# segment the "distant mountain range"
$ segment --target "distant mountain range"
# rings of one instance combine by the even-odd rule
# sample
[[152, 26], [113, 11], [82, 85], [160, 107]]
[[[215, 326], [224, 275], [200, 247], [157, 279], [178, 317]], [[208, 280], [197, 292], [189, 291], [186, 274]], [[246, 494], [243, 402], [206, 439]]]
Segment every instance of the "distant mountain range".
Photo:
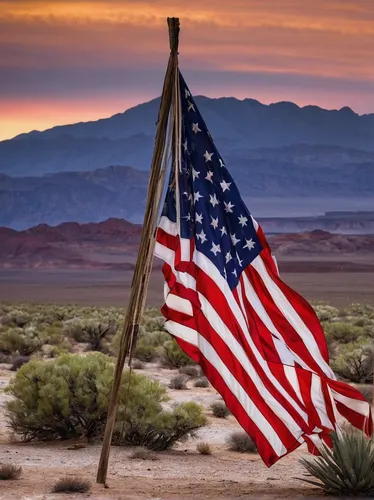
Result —
[[[261, 159], [270, 154], [258, 148], [281, 148], [303, 144], [337, 146], [344, 148], [374, 152], [374, 114], [358, 115], [349, 108], [331, 111], [314, 106], [300, 107], [292, 103], [284, 102], [268, 105], [264, 105], [253, 99], [218, 98], [197, 97], [196, 102], [220, 151], [230, 168], [251, 171], [251, 159]], [[129, 165], [141, 169], [149, 169], [159, 105], [158, 98], [111, 117], [92, 122], [55, 127], [43, 132], [34, 131], [0, 143], [0, 172], [12, 176], [32, 176], [63, 171], [75, 171], [92, 170], [110, 165]], [[342, 156], [352, 156], [351, 152], [341, 151]], [[257, 149], [256, 153], [249, 153], [253, 149]]]
[[[141, 222], [143, 217], [148, 173], [153, 149], [159, 98], [108, 118], [96, 121], [56, 127], [43, 132], [34, 131], [0, 143], [0, 224], [19, 229], [42, 223], [55, 225], [65, 221], [98, 222], [111, 217], [124, 218], [133, 222]], [[254, 198], [277, 198], [272, 214], [278, 213], [282, 197], [292, 204], [293, 199], [317, 199], [320, 213], [329, 210], [351, 210], [352, 204], [344, 207], [334, 205], [333, 199], [360, 200], [360, 209], [374, 211], [374, 114], [360, 116], [347, 107], [337, 111], [329, 111], [313, 106], [299, 107], [292, 103], [265, 105], [251, 99], [239, 100], [232, 98], [211, 99], [197, 96], [197, 102], [218, 147], [246, 202]], [[299, 201], [295, 202], [295, 216], [303, 207]]]
[[[52, 269], [106, 269], [133, 270], [141, 233], [141, 226], [132, 224], [122, 219], [109, 219], [103, 222], [86, 224], [66, 223], [54, 227], [44, 224], [22, 231], [17, 231], [7, 228], [0, 228], [0, 269], [29, 268]], [[305, 272], [318, 270], [339, 271], [345, 270], [366, 271], [374, 272], [373, 258], [374, 252], [374, 235], [348, 235], [334, 234], [324, 231], [311, 231], [303, 233], [273, 236], [268, 239], [275, 254], [282, 264], [282, 271]], [[349, 260], [353, 257], [370, 256], [370, 259], [353, 262]], [[320, 257], [327, 257], [324, 263]], [[161, 266], [160, 262], [156, 261], [156, 266]], [[292, 256], [291, 260], [286, 256]]]

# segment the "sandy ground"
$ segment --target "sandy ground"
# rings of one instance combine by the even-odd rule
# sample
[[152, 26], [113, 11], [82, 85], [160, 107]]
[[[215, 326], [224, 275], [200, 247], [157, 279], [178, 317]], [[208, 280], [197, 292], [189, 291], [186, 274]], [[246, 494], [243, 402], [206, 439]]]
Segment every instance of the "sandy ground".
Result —
[[[169, 391], [174, 401], [193, 400], [205, 406], [210, 424], [200, 430], [196, 440], [190, 440], [171, 451], [160, 453], [156, 461], [129, 459], [131, 449], [120, 447], [112, 447], [107, 489], [94, 483], [101, 449], [101, 445], [89, 445], [84, 449], [68, 450], [69, 443], [31, 444], [11, 443], [4, 413], [4, 404], [6, 397], [1, 391], [8, 383], [11, 373], [0, 365], [0, 464], [9, 462], [23, 466], [22, 478], [16, 481], [5, 481], [0, 483], [0, 500], [40, 500], [90, 498], [96, 500], [201, 499], [294, 498], [306, 496], [315, 497], [320, 495], [318, 490], [298, 480], [304, 473], [299, 463], [299, 458], [308, 454], [302, 447], [269, 469], [265, 467], [258, 456], [227, 451], [226, 437], [233, 430], [240, 428], [232, 416], [225, 420], [214, 418], [209, 410], [210, 403], [220, 398], [212, 388], [203, 389], [190, 387], [188, 391]], [[0, 301], [18, 302], [23, 301], [65, 303], [104, 306], [125, 306], [129, 296], [132, 273], [103, 271], [12, 271], [0, 271]], [[340, 307], [356, 302], [374, 304], [374, 273], [335, 273], [287, 273], [282, 277], [286, 282], [309, 300], [323, 300]], [[66, 495], [49, 493], [56, 480], [65, 475], [79, 476], [92, 482], [91, 494]], [[148, 305], [161, 305], [163, 279], [159, 270], [152, 275], [148, 299]], [[167, 385], [174, 372], [149, 365], [145, 372]], [[212, 456], [201, 456], [196, 450], [196, 444], [201, 441], [209, 442], [213, 450]]]
[[[136, 460], [128, 458], [133, 449], [124, 447], [112, 447], [111, 452], [107, 489], [97, 485], [95, 481], [101, 446], [97, 444], [74, 450], [67, 449], [72, 443], [62, 442], [43, 444], [12, 443], [4, 414], [4, 406], [7, 396], [0, 392], [0, 464], [8, 462], [22, 466], [23, 472], [21, 479], [14, 481], [5, 481], [0, 483], [0, 498], [6, 500], [45, 500], [89, 497], [94, 500], [185, 499], [213, 499], [280, 498], [306, 496], [319, 497], [319, 490], [297, 480], [305, 474], [297, 459], [306, 454], [306, 449], [300, 449], [268, 469], [257, 455], [235, 453], [227, 450], [226, 437], [239, 427], [234, 418], [222, 419], [214, 418], [209, 409], [210, 404], [221, 397], [211, 388], [195, 388], [189, 383], [189, 389], [184, 391], [168, 390], [173, 401], [193, 400], [205, 406], [210, 424], [199, 430], [197, 439], [190, 439], [173, 450], [157, 454], [157, 460]], [[56, 480], [65, 475], [88, 479], [92, 484], [91, 494], [70, 495], [49, 493]], [[148, 365], [147, 369], [142, 371], [166, 384], [176, 372], [159, 368], [155, 365]], [[202, 456], [196, 450], [196, 444], [201, 441], [208, 442], [214, 453], [210, 456]], [[8, 370], [0, 369], [0, 391], [6, 386], [11, 375]]]
[[[85, 270], [81, 271], [43, 270], [0, 270], [0, 301], [18, 302], [27, 301], [38, 302], [71, 303], [84, 305], [107, 306], [125, 306], [129, 299], [132, 276], [132, 272], [122, 271]], [[294, 273], [280, 273], [284, 281], [307, 299], [311, 301], [325, 301], [338, 307], [344, 307], [354, 302], [374, 304], [374, 273], [364, 272], [316, 272]], [[150, 282], [147, 304], [153, 306], [161, 306], [163, 299], [163, 277], [160, 269], [153, 271]]]

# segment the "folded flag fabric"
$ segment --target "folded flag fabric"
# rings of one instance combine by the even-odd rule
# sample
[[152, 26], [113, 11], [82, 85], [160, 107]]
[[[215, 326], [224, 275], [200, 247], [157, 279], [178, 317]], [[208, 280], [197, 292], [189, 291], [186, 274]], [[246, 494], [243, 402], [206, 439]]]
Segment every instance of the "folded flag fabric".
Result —
[[186, 353], [200, 366], [215, 389], [221, 394], [229, 409], [256, 444], [259, 453], [268, 467], [306, 441], [311, 453], [317, 453], [322, 443], [330, 444], [330, 433], [338, 429], [339, 415], [369, 435], [373, 432], [370, 406], [358, 390], [337, 380], [329, 365], [328, 349], [321, 325], [312, 307], [280, 278], [276, 261], [262, 230], [245, 205], [223, 159], [215, 146], [205, 123], [183, 78], [179, 72], [180, 139], [176, 154], [178, 166], [172, 169], [164, 206], [157, 232], [155, 255], [164, 261], [165, 301], [162, 311], [166, 319], [166, 328]]

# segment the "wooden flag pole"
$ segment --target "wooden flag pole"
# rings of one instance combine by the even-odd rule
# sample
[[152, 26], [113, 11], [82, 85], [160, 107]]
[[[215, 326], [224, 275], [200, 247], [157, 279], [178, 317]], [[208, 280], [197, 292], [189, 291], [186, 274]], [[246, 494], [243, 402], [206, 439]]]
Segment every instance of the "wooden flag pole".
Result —
[[173, 84], [178, 65], [178, 51], [180, 24], [178, 18], [168, 18], [167, 21], [169, 30], [170, 54], [163, 87], [157, 125], [154, 150], [151, 166], [145, 213], [140, 245], [131, 288], [131, 293], [122, 334], [108, 409], [107, 418], [97, 476], [97, 483], [106, 485], [110, 448], [115, 422], [124, 365], [127, 357], [134, 348], [140, 321], [145, 302], [153, 258], [158, 211], [163, 190], [164, 177], [165, 173], [162, 169], [168, 125], [169, 116], [171, 108], [173, 91]]

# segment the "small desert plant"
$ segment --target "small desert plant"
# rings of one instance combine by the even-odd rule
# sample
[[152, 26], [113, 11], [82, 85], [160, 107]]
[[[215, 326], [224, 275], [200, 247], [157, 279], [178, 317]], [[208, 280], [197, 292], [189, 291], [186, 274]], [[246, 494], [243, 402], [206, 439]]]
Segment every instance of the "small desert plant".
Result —
[[210, 407], [214, 416], [218, 418], [225, 418], [229, 416], [230, 412], [224, 402], [214, 402]]
[[13, 480], [17, 479], [21, 476], [22, 470], [22, 468], [11, 464], [1, 464], [0, 467], [0, 480]]
[[173, 339], [164, 343], [163, 348], [164, 346], [163, 364], [164, 366], [171, 367], [179, 368], [187, 365], [191, 365], [192, 361], [182, 350], [179, 346], [175, 339]]
[[66, 476], [58, 480], [54, 486], [52, 490], [53, 493], [86, 493], [90, 490], [91, 486], [90, 482], [83, 480], [83, 479]]
[[206, 377], [202, 377], [198, 379], [194, 382], [194, 387], [202, 388], [206, 388], [209, 387], [209, 382], [207, 378]]
[[159, 457], [155, 453], [148, 449], [143, 448], [139, 448], [135, 450], [134, 450], [129, 457], [130, 459], [149, 460], [156, 461], [154, 460], [159, 460]]
[[191, 378], [197, 378], [199, 375], [199, 371], [197, 367], [189, 365], [185, 366], [183, 366], [178, 369], [179, 373], [186, 375]]
[[187, 388], [186, 381], [187, 383], [187, 377], [183, 375], [177, 375], [173, 377], [172, 378], [170, 381], [169, 387], [173, 389], [182, 390], [186, 390]]
[[39, 349], [44, 343], [42, 339], [34, 327], [29, 326], [24, 329], [22, 328], [12, 328], [0, 334], [0, 351], [6, 354], [18, 354], [22, 356], [29, 356]]
[[201, 442], [197, 444], [196, 448], [199, 453], [203, 455], [211, 455], [212, 453], [212, 451], [209, 444], [205, 442]]
[[348, 344], [340, 347], [340, 353], [335, 360], [331, 362], [332, 369], [339, 375], [353, 382], [360, 383], [371, 383], [373, 380], [373, 355], [371, 346], [367, 345], [354, 344], [350, 345]]
[[172, 411], [161, 411], [156, 415], [134, 413], [127, 418], [123, 429], [121, 443], [134, 446], [142, 446], [155, 451], [162, 451], [170, 448], [178, 441], [182, 442], [190, 436], [194, 436], [197, 429], [205, 425], [207, 421], [203, 407], [193, 402], [177, 404]]
[[299, 460], [308, 473], [320, 481], [305, 479], [301, 480], [319, 487], [323, 489], [326, 493], [338, 496], [357, 496], [370, 497], [374, 496], [374, 443], [373, 439], [369, 439], [361, 432], [356, 431], [352, 432], [343, 431], [339, 438], [336, 434], [332, 434], [333, 448], [329, 449], [326, 445], [321, 451], [321, 456], [311, 460], [303, 458]]
[[227, 442], [231, 451], [234, 451], [244, 453], [244, 452], [255, 453], [257, 452], [257, 448], [254, 442], [248, 435], [245, 431], [236, 431], [231, 433], [227, 439]]
[[151, 362], [156, 356], [157, 351], [155, 346], [147, 343], [144, 339], [140, 339], [137, 343], [135, 348], [134, 355], [138, 360], [145, 362]]
[[332, 339], [340, 343], [346, 344], [351, 343], [356, 341], [365, 334], [364, 329], [358, 326], [355, 326], [349, 323], [336, 322], [325, 324], [325, 331], [327, 335], [332, 337]]
[[315, 311], [320, 321], [324, 322], [325, 321], [331, 321], [331, 320], [339, 315], [339, 311], [337, 308], [330, 306], [326, 304], [318, 304], [314, 306]]

